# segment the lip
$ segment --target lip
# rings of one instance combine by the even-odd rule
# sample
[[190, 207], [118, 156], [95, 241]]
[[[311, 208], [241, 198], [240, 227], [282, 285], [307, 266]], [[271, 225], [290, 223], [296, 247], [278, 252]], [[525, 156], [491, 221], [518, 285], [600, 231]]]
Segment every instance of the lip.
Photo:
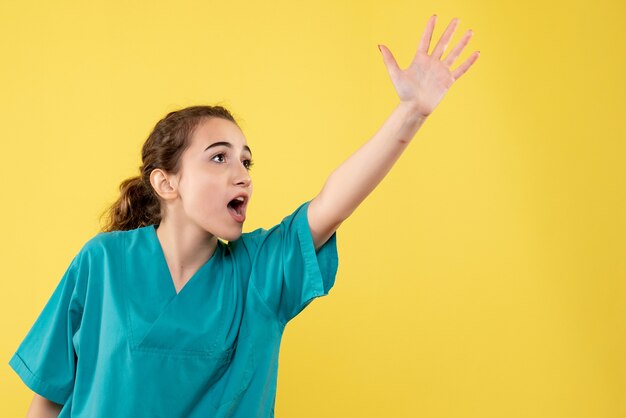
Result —
[[238, 215], [233, 209], [229, 208], [228, 207], [228, 211], [233, 218], [233, 219], [239, 223], [243, 223], [244, 222], [246, 218], [245, 216], [245, 212], [242, 212], [242, 215]]
[[[246, 217], [246, 212], [249, 199], [249, 195], [247, 193], [243, 192], [233, 196], [227, 203], [227, 209], [231, 215], [237, 222], [241, 222], [242, 223], [245, 221]], [[239, 197], [243, 197], [244, 199], [242, 204], [241, 205], [241, 215], [237, 215], [228, 205], [228, 202], [229, 202]]]

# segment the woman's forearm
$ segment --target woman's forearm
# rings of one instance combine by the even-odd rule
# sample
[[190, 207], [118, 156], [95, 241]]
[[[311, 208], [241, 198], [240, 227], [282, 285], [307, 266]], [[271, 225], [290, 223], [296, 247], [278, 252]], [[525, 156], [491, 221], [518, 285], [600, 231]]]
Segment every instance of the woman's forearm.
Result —
[[388, 173], [408, 145], [427, 117], [419, 113], [410, 105], [400, 102], [373, 137], [353, 153], [350, 157], [330, 174], [320, 194], [320, 199], [326, 207], [332, 208], [332, 212], [337, 218], [337, 223], [342, 222], [349, 217], [365, 198], [369, 195]]

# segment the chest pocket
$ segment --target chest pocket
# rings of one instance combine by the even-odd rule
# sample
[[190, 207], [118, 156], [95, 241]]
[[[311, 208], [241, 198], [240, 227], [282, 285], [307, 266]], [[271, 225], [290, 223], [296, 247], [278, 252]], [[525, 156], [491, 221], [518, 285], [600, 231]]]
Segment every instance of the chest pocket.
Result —
[[[236, 349], [234, 349], [211, 356], [194, 353], [190, 355], [180, 352], [175, 353], [148, 349], [136, 348], [131, 352], [132, 361], [124, 371], [125, 377], [124, 393], [133, 394], [142, 394], [150, 402], [129, 402], [129, 408], [125, 409], [124, 416], [151, 417], [188, 417], [190, 410], [196, 409], [198, 402], [206, 399], [211, 401], [213, 394], [228, 371]], [[203, 408], [203, 415], [211, 414], [217, 407]]]
[[[246, 323], [232, 324], [241, 320], [238, 315], [224, 314], [225, 319], [216, 323], [202, 326], [208, 329], [186, 329], [194, 327], [194, 321], [181, 323], [176, 319], [162, 314], [142, 336], [136, 335], [137, 343], [130, 346], [133, 358], [133, 371], [143, 377], [140, 381], [151, 381], [155, 392], [163, 395], [163, 399], [158, 400], [153, 406], [156, 416], [161, 416], [162, 411], [175, 411], [169, 416], [179, 416], [192, 417], [195, 412], [204, 417], [209, 412], [230, 408], [239, 401], [249, 386], [256, 367], [256, 359]], [[231, 344], [229, 334], [225, 329], [226, 324], [238, 330]], [[135, 341], [131, 333], [130, 341]]]

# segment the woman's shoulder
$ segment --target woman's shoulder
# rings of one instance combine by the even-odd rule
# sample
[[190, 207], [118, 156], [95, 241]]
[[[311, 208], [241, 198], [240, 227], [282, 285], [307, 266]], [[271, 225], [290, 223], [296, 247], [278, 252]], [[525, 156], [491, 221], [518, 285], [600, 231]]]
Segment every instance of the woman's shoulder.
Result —
[[129, 236], [138, 234], [142, 228], [138, 228], [130, 230], [100, 231], [86, 241], [80, 250], [80, 253], [83, 253], [100, 255], [117, 251], [123, 251], [124, 245], [124, 240]]
[[298, 233], [298, 227], [302, 225], [308, 225], [307, 218], [307, 208], [310, 201], [307, 201], [297, 206], [295, 209], [286, 215], [278, 222], [268, 228], [259, 227], [249, 232], [244, 233], [235, 241], [231, 242], [233, 248], [244, 247], [251, 253], [255, 253], [258, 248], [264, 245], [272, 246], [280, 243], [284, 235], [292, 233], [294, 234]]
[[266, 235], [268, 231], [263, 228], [258, 228], [249, 232], [243, 232], [238, 239], [230, 241], [222, 241], [222, 244], [227, 254], [232, 254], [237, 258], [242, 256], [247, 259], [251, 259], [254, 255], [262, 239], [262, 237]]

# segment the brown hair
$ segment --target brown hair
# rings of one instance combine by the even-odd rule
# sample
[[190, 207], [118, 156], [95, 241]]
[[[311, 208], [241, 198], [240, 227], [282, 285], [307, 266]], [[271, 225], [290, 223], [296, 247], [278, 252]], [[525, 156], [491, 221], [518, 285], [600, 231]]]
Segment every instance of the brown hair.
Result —
[[126, 179], [118, 186], [121, 194], [117, 201], [107, 208], [101, 216], [108, 215], [106, 223], [101, 231], [106, 232], [118, 230], [129, 230], [144, 226], [160, 223], [162, 214], [159, 197], [150, 182], [150, 174], [155, 168], [159, 168], [168, 173], [177, 173], [180, 169], [180, 158], [185, 149], [190, 145], [190, 139], [194, 130], [200, 122], [207, 118], [217, 117], [229, 120], [238, 125], [235, 119], [227, 109], [219, 105], [213, 106], [193, 106], [170, 112], [156, 124], [142, 148], [142, 165], [140, 169], [140, 175]]

